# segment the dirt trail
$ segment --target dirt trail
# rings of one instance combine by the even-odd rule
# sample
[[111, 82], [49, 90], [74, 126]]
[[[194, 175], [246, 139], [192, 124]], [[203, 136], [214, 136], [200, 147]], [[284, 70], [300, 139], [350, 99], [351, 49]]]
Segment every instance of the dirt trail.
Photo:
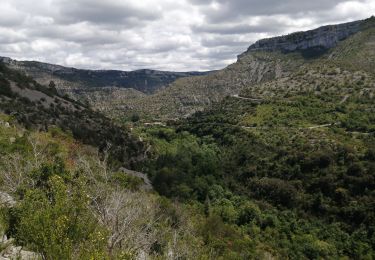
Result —
[[259, 102], [263, 101], [263, 99], [259, 99], [246, 97], [241, 96], [237, 94], [233, 94], [235, 95], [231, 95], [231, 97], [244, 100]]
[[327, 124], [312, 126], [304, 128], [305, 129], [314, 129], [326, 127], [332, 126], [338, 124], [336, 123], [330, 123], [332, 124]]
[[325, 124], [312, 126], [306, 127], [270, 127], [264, 126], [259, 127], [239, 126], [242, 127], [244, 129], [256, 129], [265, 130], [273, 128], [284, 129], [314, 129], [328, 127], [340, 124], [337, 122], [335, 123]]

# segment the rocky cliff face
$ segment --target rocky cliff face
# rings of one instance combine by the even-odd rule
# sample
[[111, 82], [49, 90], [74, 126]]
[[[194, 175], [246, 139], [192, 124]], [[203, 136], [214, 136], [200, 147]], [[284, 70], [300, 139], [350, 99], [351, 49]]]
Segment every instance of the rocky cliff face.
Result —
[[325, 26], [312, 30], [304, 32], [298, 32], [283, 36], [260, 40], [250, 46], [246, 52], [238, 57], [239, 59], [250, 52], [259, 51], [280, 51], [285, 53], [295, 51], [301, 51], [315, 48], [325, 50], [335, 47], [337, 43], [360, 31], [362, 26], [365, 21], [362, 20], [353, 22], [336, 25], [331, 25]]

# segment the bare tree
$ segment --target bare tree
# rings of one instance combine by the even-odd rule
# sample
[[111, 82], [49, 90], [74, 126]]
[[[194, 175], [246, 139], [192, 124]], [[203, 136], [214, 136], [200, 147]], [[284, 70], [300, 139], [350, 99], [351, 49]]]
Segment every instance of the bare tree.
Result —
[[133, 192], [125, 189], [120, 186], [110, 182], [111, 176], [114, 173], [109, 170], [106, 162], [107, 158], [105, 154], [102, 160], [97, 157], [95, 161], [89, 159], [82, 156], [79, 159], [81, 172], [83, 172], [88, 180], [90, 187], [91, 208], [94, 214], [102, 225], [106, 227], [110, 233], [108, 240], [108, 250], [111, 255], [117, 250], [126, 252], [133, 255], [149, 254], [152, 246], [157, 239], [157, 224], [160, 219], [157, 216], [158, 207], [152, 195], [142, 192]]
[[28, 141], [31, 147], [32, 153], [32, 159], [27, 158], [19, 153], [12, 153], [2, 156], [0, 162], [0, 178], [2, 181], [2, 188], [11, 193], [15, 192], [20, 186], [25, 185], [33, 186], [34, 184], [32, 178], [30, 176], [33, 170], [39, 168], [43, 162], [45, 162], [47, 157], [46, 150], [47, 144], [43, 143], [37, 136], [29, 136]]
[[33, 186], [33, 182], [30, 176], [34, 168], [32, 163], [26, 159], [18, 153], [6, 155], [0, 158], [1, 162], [0, 167], [0, 174], [1, 174], [0, 178], [2, 182], [2, 189], [8, 192], [13, 193], [17, 191], [20, 186], [26, 185]]
[[88, 180], [90, 195], [92, 212], [97, 218], [99, 222], [109, 230], [109, 235], [107, 243], [108, 253], [113, 256], [117, 252], [126, 252], [140, 259], [144, 259], [152, 253], [152, 246], [157, 242], [163, 245], [166, 250], [159, 256], [168, 259], [198, 259], [200, 251], [199, 247], [202, 243], [196, 233], [196, 229], [191, 220], [190, 214], [179, 207], [177, 203], [174, 206], [179, 215], [178, 220], [171, 221], [171, 216], [163, 213], [154, 195], [143, 191], [131, 191], [123, 188], [115, 183], [111, 182], [111, 178], [114, 173], [108, 168], [106, 161], [108, 157], [105, 155], [101, 157], [79, 157], [79, 168]]
[[155, 213], [157, 209], [155, 203], [146, 194], [142, 194], [138, 192], [134, 192], [119, 190], [114, 190], [99, 200], [93, 200], [93, 209], [101, 224], [105, 225], [110, 231], [110, 235], [108, 241], [108, 249], [111, 255], [115, 249], [123, 250], [134, 255], [140, 254], [143, 252], [147, 254], [150, 252], [151, 247], [156, 240], [157, 231], [156, 226], [158, 219]]
[[199, 237], [196, 233], [196, 228], [191, 221], [192, 218], [190, 213], [185, 211], [179, 207], [179, 204], [175, 203], [174, 206], [178, 216], [178, 222], [173, 225], [167, 232], [168, 238], [166, 238], [168, 241], [164, 258], [171, 260], [178, 259], [199, 259], [201, 254], [199, 245], [203, 244]]
[[33, 165], [31, 165], [35, 168], [39, 168], [44, 161], [45, 161], [47, 156], [46, 152], [47, 144], [42, 142], [41, 139], [34, 135], [32, 135], [27, 137], [27, 139], [32, 149], [32, 153], [33, 159], [31, 162]]

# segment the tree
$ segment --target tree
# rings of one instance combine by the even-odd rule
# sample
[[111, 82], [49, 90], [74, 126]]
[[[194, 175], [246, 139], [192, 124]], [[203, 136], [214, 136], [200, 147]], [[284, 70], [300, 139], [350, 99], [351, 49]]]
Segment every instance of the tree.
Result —
[[49, 85], [49, 89], [54, 95], [58, 94], [58, 92], [56, 88], [56, 85], [54, 81], [50, 81]]
[[156, 241], [158, 219], [156, 215], [157, 207], [151, 198], [145, 194], [134, 192], [119, 190], [107, 191], [92, 200], [92, 211], [99, 221], [100, 224], [108, 228], [109, 234], [107, 245], [108, 252], [110, 256], [114, 256], [116, 252], [124, 252], [130, 256], [136, 256], [142, 254], [150, 254], [151, 248]]
[[125, 190], [121, 183], [113, 183], [115, 173], [110, 171], [107, 166], [108, 154], [106, 153], [101, 161], [98, 156], [95, 161], [89, 161], [83, 157], [80, 158], [80, 165], [81, 171], [88, 180], [88, 182], [91, 187], [89, 196], [91, 201], [90, 206], [91, 211], [101, 225], [106, 227], [109, 232], [107, 243], [107, 248], [108, 254], [112, 257], [121, 252], [130, 258], [142, 254], [150, 254], [151, 248], [156, 241], [156, 236], [158, 231], [157, 226], [159, 223], [159, 218], [157, 215], [158, 207], [152, 196], [144, 193]]

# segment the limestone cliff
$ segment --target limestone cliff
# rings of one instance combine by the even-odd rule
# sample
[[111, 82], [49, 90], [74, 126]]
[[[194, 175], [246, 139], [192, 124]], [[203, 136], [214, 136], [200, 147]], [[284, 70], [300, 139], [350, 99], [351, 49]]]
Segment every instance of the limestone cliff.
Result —
[[337, 45], [338, 42], [343, 40], [356, 33], [360, 30], [363, 23], [363, 21], [356, 21], [354, 22], [347, 23], [336, 25], [330, 25], [321, 27], [316, 29], [303, 32], [298, 32], [283, 36], [260, 40], [255, 43], [248, 48], [247, 52], [256, 51], [276, 51], [289, 52], [299, 50], [305, 50], [311, 48], [318, 47], [326, 49], [329, 49]]

